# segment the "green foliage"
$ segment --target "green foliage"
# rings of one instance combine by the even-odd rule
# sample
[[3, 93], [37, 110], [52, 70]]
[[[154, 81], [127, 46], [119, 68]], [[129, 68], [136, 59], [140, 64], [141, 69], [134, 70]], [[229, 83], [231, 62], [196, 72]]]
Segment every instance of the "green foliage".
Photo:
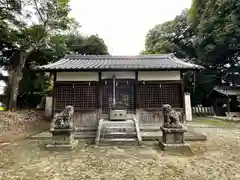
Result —
[[[97, 36], [83, 37], [78, 31], [79, 25], [73, 18], [69, 18], [68, 14], [70, 13], [69, 0], [0, 0], [0, 66], [2, 66], [9, 70], [13, 69], [20, 65], [22, 66], [21, 72], [22, 70], [23, 75], [19, 74], [18, 75], [21, 80], [19, 85], [18, 96], [18, 103], [20, 106], [31, 104], [35, 106], [40, 103], [41, 97], [43, 97], [52, 90], [52, 85], [48, 77], [41, 73], [36, 74], [36, 72], [31, 71], [30, 68], [33, 65], [42, 65], [57, 60], [70, 53], [93, 54], [108, 54], [107, 48], [103, 40]], [[25, 57], [24, 61], [20, 62], [16, 55], [23, 50]], [[12, 89], [10, 85], [7, 89], [7, 95]]]
[[191, 21], [194, 29], [196, 28], [197, 24], [199, 24], [200, 20], [201, 17], [200, 17], [203, 12], [204, 8], [204, 6], [207, 0], [193, 0], [192, 3], [192, 5], [189, 11]]
[[99, 38], [97, 35], [93, 35], [88, 37], [83, 41], [82, 47], [78, 49], [78, 53], [85, 54], [90, 54], [95, 55], [93, 54], [101, 55], [108, 54], [108, 50], [106, 45], [103, 40], [104, 39]]
[[[52, 36], [49, 42], [49, 46], [44, 46], [32, 52], [30, 56], [27, 58], [22, 80], [20, 83], [19, 96], [19, 104], [24, 105], [22, 104], [28, 105], [32, 103], [29, 100], [22, 102], [25, 99], [35, 99], [35, 103], [31, 105], [36, 107], [36, 104], [40, 104], [39, 96], [44, 97], [52, 91], [53, 86], [48, 77], [43, 74], [45, 73], [37, 73], [29, 69], [32, 64], [37, 65], [41, 65], [56, 61], [63, 57], [67, 54], [71, 53], [90, 54], [108, 54], [107, 48], [105, 44], [102, 39], [101, 39], [96, 36], [85, 37], [79, 34], [76, 35], [60, 35]], [[90, 37], [91, 41], [88, 41]]]
[[106, 45], [103, 40], [104, 39], [99, 38], [98, 35], [92, 35], [88, 37], [84, 37], [78, 34], [76, 35], [72, 34], [67, 37], [67, 41], [66, 42], [68, 47], [72, 52], [81, 54], [100, 55], [108, 54], [108, 49]]
[[23, 13], [21, 12], [23, 3], [21, 0], [0, 0], [0, 28], [7, 28], [4, 30], [7, 30], [9, 24], [10, 25], [14, 26], [16, 25], [20, 26], [23, 25], [21, 21], [17, 19], [16, 20], [16, 16], [19, 16]]
[[192, 18], [191, 19], [195, 26], [195, 32], [196, 36], [195, 47], [198, 59], [202, 62], [207, 66], [215, 70], [222, 80], [226, 81], [227, 84], [235, 84], [228, 77], [235, 72], [239, 72], [240, 70], [239, 66], [240, 34], [240, 0], [230, 0], [218, 1], [214, 0], [204, 1], [194, 0], [190, 13]]
[[[201, 62], [197, 61], [196, 54], [194, 46], [194, 39], [196, 38], [192, 26], [191, 22], [189, 20], [189, 15], [187, 10], [185, 10], [178, 16], [176, 16], [174, 20], [163, 23], [164, 24], [157, 25], [149, 31], [146, 37], [146, 50], [142, 52], [148, 54], [161, 53], [159, 54], [171, 53], [175, 54], [178, 58], [182, 58], [190, 60], [196, 63], [201, 64]], [[208, 81], [208, 77], [204, 76], [204, 72], [200, 72], [196, 73], [196, 80], [192, 77], [194, 76], [193, 72], [189, 72], [184, 74], [185, 91], [192, 93], [192, 97], [193, 103], [201, 101], [205, 96], [205, 90], [203, 93], [202, 91], [206, 86], [206, 81]], [[201, 90], [199, 92], [199, 86], [201, 86]], [[198, 93], [198, 97], [194, 95]]]
[[185, 10], [180, 14], [182, 15], [177, 16], [174, 20], [163, 23], [164, 24], [157, 25], [152, 29], [149, 31], [146, 37], [146, 52], [151, 53], [165, 54], [168, 53], [174, 53], [177, 57], [182, 58], [194, 58], [195, 56], [195, 51], [193, 47], [192, 41], [193, 37], [193, 31], [190, 23], [188, 19], [188, 12], [189, 11]]
[[[206, 67], [205, 71], [195, 73], [195, 81], [192, 72], [186, 73], [184, 78], [185, 82], [185, 89], [188, 91], [193, 93], [194, 103], [198, 102], [201, 103], [206, 99], [214, 86], [223, 84], [223, 82], [228, 85], [236, 85], [237, 83], [236, 78], [240, 79], [239, 73], [240, 69], [239, 53], [240, 47], [240, 0], [193, 0], [193, 2], [190, 10], [183, 11], [181, 15], [175, 17], [175, 19], [156, 26], [150, 30], [146, 37], [146, 50], [141, 53], [173, 53], [180, 58], [185, 58], [195, 63], [200, 64]], [[193, 89], [194, 85], [197, 89]]]

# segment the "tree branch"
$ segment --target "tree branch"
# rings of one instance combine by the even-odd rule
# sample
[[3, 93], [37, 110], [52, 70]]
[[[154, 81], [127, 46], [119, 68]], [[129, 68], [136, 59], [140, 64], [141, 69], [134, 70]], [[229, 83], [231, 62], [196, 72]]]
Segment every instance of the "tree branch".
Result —
[[44, 18], [43, 17], [39, 9], [37, 2], [37, 0], [33, 0], [33, 1], [35, 5], [36, 10], [42, 22], [45, 24]]

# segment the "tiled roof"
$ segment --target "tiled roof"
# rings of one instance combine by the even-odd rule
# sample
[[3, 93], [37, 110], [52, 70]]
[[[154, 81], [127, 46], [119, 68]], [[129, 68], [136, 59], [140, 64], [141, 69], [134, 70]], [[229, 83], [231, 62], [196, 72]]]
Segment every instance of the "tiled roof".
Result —
[[50, 70], [48, 71], [55, 70], [95, 70], [100, 69], [98, 70], [105, 69], [140, 69], [138, 70], [145, 69], [198, 69], [202, 69], [203, 67], [194, 64], [188, 63], [176, 58], [173, 54], [166, 54], [164, 55], [150, 55], [128, 56], [122, 56], [100, 55], [70, 55], [63, 58], [56, 62], [47, 65], [39, 66], [34, 69], [39, 70]]
[[218, 87], [214, 87], [214, 90], [221, 94], [225, 95], [226, 96], [240, 96], [240, 87], [235, 87], [225, 86], [222, 86]]

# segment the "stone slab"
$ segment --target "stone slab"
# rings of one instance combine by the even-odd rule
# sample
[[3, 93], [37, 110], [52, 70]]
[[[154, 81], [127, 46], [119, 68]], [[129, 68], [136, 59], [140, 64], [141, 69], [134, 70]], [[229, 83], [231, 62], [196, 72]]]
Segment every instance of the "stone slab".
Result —
[[190, 150], [190, 145], [185, 143], [183, 144], [166, 144], [160, 141], [159, 140], [159, 145], [162, 150], [167, 151], [179, 150], [184, 151], [190, 151], [191, 149]]
[[233, 117], [219, 116], [210, 116], [208, 117], [213, 119], [227, 121], [234, 122], [240, 122], [240, 117]]
[[75, 140], [71, 143], [73, 144], [48, 144], [46, 145], [46, 149], [53, 151], [61, 151], [68, 150], [72, 150], [76, 148], [78, 144], [78, 142], [79, 141]]
[[207, 136], [202, 134], [193, 132], [188, 132], [190, 133], [186, 133], [184, 136], [184, 140], [187, 141], [206, 141], [207, 140]]
[[46, 131], [44, 132], [40, 132], [42, 133], [35, 134], [29, 137], [29, 139], [35, 140], [39, 140], [50, 139], [52, 138], [52, 133], [48, 132], [50, 131]]

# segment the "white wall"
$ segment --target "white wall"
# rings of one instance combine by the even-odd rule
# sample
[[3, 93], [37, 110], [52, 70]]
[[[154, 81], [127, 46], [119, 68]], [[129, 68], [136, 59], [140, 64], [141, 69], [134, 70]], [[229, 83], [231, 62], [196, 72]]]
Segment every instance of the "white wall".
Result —
[[[141, 81], [155, 81], [160, 80], [158, 81], [165, 80], [181, 80], [180, 73], [180, 71], [139, 71], [138, 74], [138, 80]], [[56, 82], [57, 81], [97, 81], [99, 80], [98, 73], [99, 72], [57, 72]], [[110, 79], [115, 75], [117, 79], [135, 79], [135, 72], [133, 71], [118, 71], [116, 72], [102, 72], [102, 74], [101, 78], [104, 79]]]
[[129, 71], [123, 72], [125, 71], [118, 71], [120, 72], [116, 71], [118, 72], [102, 72], [101, 80], [102, 79], [110, 79], [114, 76], [112, 75], [115, 75], [117, 79], [135, 79], [135, 72], [133, 71]]
[[140, 81], [144, 81], [142, 80], [146, 81], [150, 80], [154, 81], [161, 80], [181, 80], [180, 71], [139, 71], [138, 74], [138, 80]]
[[98, 73], [99, 72], [57, 72], [56, 82], [57, 81], [97, 81], [99, 80]]

